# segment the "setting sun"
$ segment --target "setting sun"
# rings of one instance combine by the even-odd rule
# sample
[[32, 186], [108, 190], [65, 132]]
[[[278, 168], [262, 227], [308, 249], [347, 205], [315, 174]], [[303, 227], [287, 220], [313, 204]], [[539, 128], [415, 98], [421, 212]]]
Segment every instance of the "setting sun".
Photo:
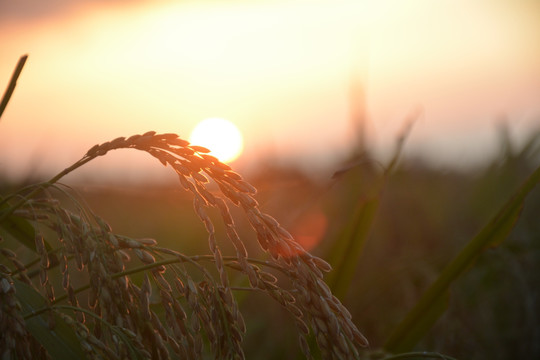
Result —
[[215, 156], [222, 162], [230, 162], [239, 157], [243, 149], [243, 137], [237, 126], [225, 119], [219, 118], [208, 118], [198, 123], [190, 135], [190, 142], [194, 145], [198, 145], [203, 146], [211, 150], [211, 154]]

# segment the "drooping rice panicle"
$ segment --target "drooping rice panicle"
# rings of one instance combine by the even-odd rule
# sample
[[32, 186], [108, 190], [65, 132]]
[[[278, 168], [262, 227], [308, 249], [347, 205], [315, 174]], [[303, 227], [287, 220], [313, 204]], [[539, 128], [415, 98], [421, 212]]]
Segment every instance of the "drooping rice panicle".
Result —
[[[307, 336], [312, 334], [324, 358], [348, 359], [358, 357], [357, 347], [367, 346], [367, 341], [354, 324], [348, 311], [332, 293], [322, 278], [331, 268], [328, 263], [304, 250], [278, 221], [261, 210], [255, 197], [256, 189], [228, 166], [209, 154], [206, 148], [195, 146], [173, 134], [157, 134], [152, 131], [144, 134], [118, 138], [91, 148], [82, 159], [49, 181], [32, 190], [15, 205], [12, 212], [33, 222], [37, 231], [43, 226], [57, 233], [59, 249], [49, 249], [43, 235], [38, 231], [35, 239], [39, 282], [32, 284], [42, 288], [50, 308], [67, 299], [73, 308], [81, 308], [78, 293], [88, 289], [85, 301], [93, 316], [84, 316], [84, 312], [77, 312], [72, 327], [82, 334], [88, 329], [91, 336], [81, 335], [92, 350], [88, 354], [118, 358], [130, 357], [134, 350], [142, 356], [154, 359], [167, 359], [170, 350], [182, 358], [199, 358], [209, 352], [219, 359], [245, 358], [242, 345], [246, 327], [240, 308], [230, 286], [229, 271], [238, 271], [245, 275], [252, 289], [266, 294], [291, 315], [298, 330], [300, 348], [307, 358], [311, 358]], [[54, 186], [61, 177], [95, 158], [113, 150], [130, 148], [144, 151], [175, 171], [183, 189], [192, 194], [194, 211], [206, 229], [208, 245], [213, 271], [199, 263], [203, 258], [189, 257], [176, 250], [159, 248], [155, 239], [135, 239], [115, 234], [107, 223], [74, 200], [75, 210], [69, 210], [49, 196], [35, 197], [42, 189]], [[226, 261], [208, 208], [215, 208], [224, 227], [224, 234], [234, 249], [233, 262], [229, 254]], [[230, 203], [242, 209], [253, 231], [253, 237], [242, 238], [230, 210]], [[265, 264], [251, 259], [248, 251], [255, 243], [269, 256]], [[5, 252], [22, 278], [29, 271], [14, 254]], [[76, 288], [72, 280], [81, 271], [88, 273], [88, 286]], [[260, 267], [264, 264], [279, 270], [288, 278], [285, 285], [273, 275]], [[55, 288], [48, 273], [58, 265], [62, 276], [61, 286]], [[12, 289], [7, 276], [0, 279], [5, 287], [4, 296], [11, 294]], [[141, 267], [126, 271], [125, 262], [137, 259]], [[137, 285], [129, 275], [144, 272], [142, 284]], [[124, 329], [130, 336], [119, 336], [114, 327]], [[209, 181], [216, 183], [220, 192], [210, 191]], [[184, 266], [189, 263], [195, 266], [196, 277]], [[10, 332], [10, 336], [24, 336], [24, 326], [19, 323], [22, 333]], [[161, 305], [163, 316], [152, 309], [155, 304]], [[0, 327], [10, 325], [3, 315]], [[53, 254], [56, 261], [53, 267], [50, 260]], [[2, 314], [8, 314], [13, 310], [7, 309]]]

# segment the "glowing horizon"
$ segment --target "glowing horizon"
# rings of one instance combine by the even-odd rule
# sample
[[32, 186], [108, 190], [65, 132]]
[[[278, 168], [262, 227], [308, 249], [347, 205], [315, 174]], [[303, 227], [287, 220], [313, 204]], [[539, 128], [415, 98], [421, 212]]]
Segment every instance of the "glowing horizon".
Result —
[[[364, 102], [368, 140], [379, 149], [391, 146], [407, 114], [419, 104], [425, 108], [425, 116], [414, 129], [409, 146], [441, 157], [446, 153], [463, 158], [462, 151], [475, 152], [495, 137], [494, 121], [502, 111], [520, 120], [518, 132], [526, 133], [535, 114], [540, 114], [539, 95], [540, 31], [533, 5], [516, 5], [508, 1], [474, 3], [443, 1], [436, 6], [425, 0], [409, 1], [406, 5], [388, 0], [372, 5], [366, 1], [269, 2], [197, 3], [144, 2], [114, 6], [84, 4], [65, 12], [31, 21], [13, 19], [0, 25], [3, 56], [0, 63], [0, 86], [6, 83], [19, 56], [28, 52], [29, 58], [13, 97], [0, 124], [0, 149], [11, 166], [28, 161], [38, 154], [54, 159], [41, 162], [46, 170], [51, 162], [63, 164], [95, 143], [150, 130], [178, 133], [185, 138], [198, 121], [216, 114], [234, 121], [244, 134], [246, 151], [250, 156], [273, 155], [286, 158], [308, 156], [324, 162], [348, 152], [354, 140], [351, 114]], [[358, 82], [364, 93], [350, 93], [351, 83]]]

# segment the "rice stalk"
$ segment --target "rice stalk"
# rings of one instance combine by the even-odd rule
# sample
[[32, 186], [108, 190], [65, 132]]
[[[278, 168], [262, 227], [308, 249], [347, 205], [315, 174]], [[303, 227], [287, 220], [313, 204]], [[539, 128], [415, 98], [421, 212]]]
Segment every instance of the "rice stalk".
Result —
[[[1, 200], [0, 228], [15, 216], [29, 222], [34, 228], [34, 241], [28, 247], [34, 259], [24, 264], [17, 259], [20, 255], [3, 248], [2, 255], [11, 260], [11, 266], [3, 266], [24, 281], [40, 291], [44, 306], [29, 313], [16, 312], [17, 307], [2, 309], [0, 324], [16, 345], [7, 348], [21, 351], [33, 337], [24, 334], [24, 321], [47, 314], [58, 314], [59, 318], [51, 315], [49, 327], [53, 329], [58, 319], [69, 324], [77, 335], [81, 346], [88, 358], [150, 358], [154, 359], [214, 357], [220, 359], [245, 359], [242, 345], [246, 331], [246, 324], [230, 283], [230, 272], [238, 272], [245, 276], [251, 289], [269, 296], [291, 315], [298, 330], [300, 348], [306, 358], [312, 358], [306, 337], [313, 336], [324, 359], [358, 359], [358, 348], [369, 344], [354, 324], [348, 311], [332, 293], [322, 278], [331, 268], [328, 263], [304, 250], [275, 219], [261, 210], [255, 198], [256, 189], [228, 166], [212, 156], [206, 148], [195, 146], [173, 134], [157, 134], [153, 131], [127, 138], [121, 137], [93, 147], [78, 161], [48, 181], [30, 186]], [[116, 234], [106, 222], [69, 194], [71, 210], [55, 199], [50, 190], [59, 190], [68, 193], [58, 182], [61, 178], [94, 159], [117, 149], [134, 149], [144, 151], [175, 172], [183, 189], [192, 195], [194, 212], [206, 228], [209, 254], [189, 257], [176, 250], [159, 247], [156, 239], [136, 239]], [[254, 233], [253, 239], [240, 236], [229, 206], [242, 209]], [[234, 250], [233, 254], [224, 254], [213, 219], [207, 211], [215, 207], [224, 226], [226, 238]], [[247, 250], [255, 239], [266, 259], [253, 259]], [[6, 276], [0, 280], [7, 296], [17, 291]], [[76, 287], [71, 280], [82, 273], [87, 275], [88, 283]], [[279, 280], [264, 268], [278, 269], [288, 281]], [[217, 183], [218, 192], [209, 191], [209, 181]], [[127, 268], [126, 263], [136, 260], [141, 266]], [[53, 271], [60, 271], [61, 282], [54, 278]], [[17, 323], [22, 333], [16, 333], [11, 323]], [[142, 274], [142, 284], [134, 279], [136, 274]], [[43, 354], [52, 350], [41, 344]], [[19, 358], [29, 358], [22, 351]], [[16, 317], [7, 318], [12, 312]]]

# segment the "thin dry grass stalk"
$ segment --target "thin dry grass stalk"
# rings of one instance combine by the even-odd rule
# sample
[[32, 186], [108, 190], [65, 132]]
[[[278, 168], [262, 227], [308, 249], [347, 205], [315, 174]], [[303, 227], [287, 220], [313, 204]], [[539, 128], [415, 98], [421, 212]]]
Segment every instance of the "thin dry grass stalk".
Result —
[[[148, 132], [126, 138], [122, 137], [91, 148], [83, 158], [48, 182], [29, 189], [30, 193], [12, 207], [11, 212], [33, 221], [38, 234], [35, 243], [38, 260], [31, 265], [38, 267], [39, 282], [31, 282], [45, 294], [49, 307], [43, 311], [54, 309], [74, 328], [84, 350], [90, 357], [129, 358], [136, 354], [144, 358], [169, 359], [171, 351], [181, 358], [202, 358], [210, 355], [219, 359], [244, 359], [242, 343], [247, 328], [230, 285], [228, 271], [235, 270], [244, 273], [252, 288], [267, 294], [292, 315], [298, 329], [300, 347], [307, 359], [311, 357], [307, 337], [311, 332], [325, 360], [358, 358], [358, 347], [367, 346], [367, 341], [352, 321], [350, 313], [331, 292], [323, 280], [323, 274], [332, 269], [328, 263], [304, 250], [274, 218], [262, 212], [254, 196], [257, 190], [228, 166], [209, 154], [206, 148], [191, 145], [176, 135]], [[154, 239], [133, 239], [113, 233], [108, 224], [75, 201], [75, 210], [70, 211], [49, 196], [36, 198], [37, 190], [52, 187], [65, 191], [55, 184], [61, 177], [91, 160], [112, 150], [130, 148], [144, 151], [175, 171], [182, 187], [193, 195], [194, 210], [208, 232], [209, 257], [188, 257], [177, 251], [158, 247]], [[3, 331], [2, 348], [27, 358], [23, 344], [36, 345], [26, 331], [22, 317], [17, 308], [8, 267], [4, 266], [8, 271], [0, 274], [2, 305], [0, 324]], [[243, 209], [261, 248], [269, 256], [267, 261], [256, 261], [248, 256], [246, 240], [240, 237], [229, 209], [230, 202]], [[234, 257], [224, 257], [217, 241], [216, 229], [206, 209], [216, 207], [225, 227], [226, 236], [235, 249]], [[27, 267], [18, 261], [15, 253], [3, 248], [1, 253], [12, 261], [14, 273], [29, 283]], [[54, 229], [60, 247], [47, 251], [47, 242], [41, 232], [42, 228]], [[273, 275], [262, 269], [263, 264], [285, 273], [289, 281], [284, 285]], [[88, 285], [75, 289], [71, 281], [74, 276], [80, 276], [80, 270], [88, 274]], [[57, 265], [62, 275], [61, 286], [54, 287], [50, 272]], [[127, 270], [124, 264], [134, 256], [143, 265], [138, 268]], [[145, 272], [141, 286], [134, 283], [130, 274]], [[201, 265], [200, 260], [213, 259], [214, 271]], [[86, 306], [78, 301], [78, 293], [87, 289]], [[211, 192], [207, 185], [212, 179], [220, 190], [219, 194]], [[164, 315], [158, 315], [153, 309], [155, 304], [160, 304]], [[197, 280], [187, 268], [187, 263], [198, 272]], [[66, 299], [71, 306], [60, 306]], [[52, 267], [52, 254], [57, 261]], [[68, 316], [69, 311], [74, 311], [74, 317]]]

